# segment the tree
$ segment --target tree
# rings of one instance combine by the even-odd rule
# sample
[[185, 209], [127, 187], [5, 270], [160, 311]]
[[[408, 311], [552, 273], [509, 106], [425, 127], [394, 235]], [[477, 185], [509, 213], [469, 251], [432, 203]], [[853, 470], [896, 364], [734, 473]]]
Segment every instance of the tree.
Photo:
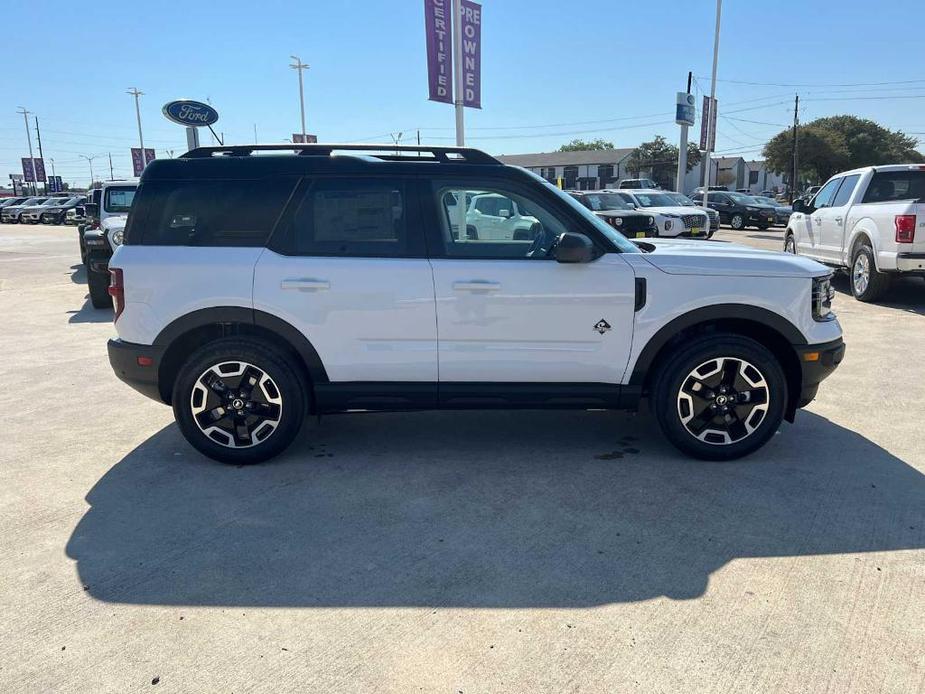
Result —
[[[890, 163], [919, 163], [925, 160], [916, 149], [917, 140], [899, 131], [891, 131], [870, 120], [844, 115], [817, 119], [799, 128], [799, 178], [821, 182], [839, 171], [866, 166]], [[793, 128], [788, 128], [772, 138], [765, 146], [763, 152], [769, 169], [779, 173], [790, 173], [792, 169]]]
[[567, 144], [561, 146], [558, 151], [563, 152], [578, 151], [601, 150], [610, 150], [614, 149], [613, 143], [605, 141], [601, 139], [597, 139], [589, 141], [584, 141], [579, 139], [575, 139]]
[[[648, 172], [650, 177], [660, 185], [667, 188], [673, 188], [678, 165], [679, 151], [678, 147], [667, 142], [665, 137], [658, 135], [652, 141], [643, 143], [632, 151], [627, 159], [626, 167], [638, 178], [643, 171]], [[689, 143], [686, 169], [689, 171], [700, 162], [701, 155], [695, 144]]]

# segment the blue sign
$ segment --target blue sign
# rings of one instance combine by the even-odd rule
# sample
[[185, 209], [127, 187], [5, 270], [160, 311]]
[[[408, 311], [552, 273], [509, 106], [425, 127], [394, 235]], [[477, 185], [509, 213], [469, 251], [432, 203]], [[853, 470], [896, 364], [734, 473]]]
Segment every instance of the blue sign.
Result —
[[219, 118], [218, 112], [214, 108], [207, 104], [191, 100], [182, 99], [169, 102], [163, 106], [162, 111], [165, 117], [175, 123], [189, 127], [203, 127], [213, 125]]
[[694, 96], [684, 92], [678, 92], [676, 96], [676, 123], [680, 125], [693, 126], [695, 117]]

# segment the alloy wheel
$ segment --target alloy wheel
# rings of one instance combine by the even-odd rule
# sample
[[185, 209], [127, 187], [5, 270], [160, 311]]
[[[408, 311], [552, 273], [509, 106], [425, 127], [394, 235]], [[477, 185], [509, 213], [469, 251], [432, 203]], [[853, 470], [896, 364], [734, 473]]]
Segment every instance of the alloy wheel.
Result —
[[868, 257], [865, 253], [857, 253], [852, 270], [852, 281], [855, 295], [861, 295], [867, 290], [870, 280], [870, 263]]
[[192, 389], [190, 403], [193, 419], [202, 433], [217, 444], [230, 448], [249, 448], [263, 443], [275, 432], [281, 421], [283, 402], [281, 393], [275, 382], [266, 372], [250, 363], [239, 361], [225, 361], [210, 367], [200, 375]]
[[764, 420], [770, 404], [770, 390], [767, 380], [758, 368], [741, 358], [725, 356], [708, 360], [691, 370], [682, 383], [677, 396], [677, 408], [680, 419], [687, 432], [702, 442], [715, 445], [729, 445], [740, 441], [753, 434]]

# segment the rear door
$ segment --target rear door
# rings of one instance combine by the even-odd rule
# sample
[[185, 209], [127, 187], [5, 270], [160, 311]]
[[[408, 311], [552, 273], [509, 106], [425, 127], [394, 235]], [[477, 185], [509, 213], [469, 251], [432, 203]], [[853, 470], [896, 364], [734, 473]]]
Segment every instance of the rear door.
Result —
[[254, 308], [276, 315], [300, 330], [316, 349], [332, 384], [367, 382], [411, 382], [432, 384], [435, 400], [437, 375], [437, 351], [433, 280], [420, 228], [418, 204], [408, 179], [386, 176], [357, 178], [323, 177], [302, 181], [268, 249], [259, 257], [254, 276]]
[[[633, 270], [619, 254], [609, 253], [588, 264], [560, 264], [546, 252], [559, 234], [569, 229], [569, 215], [537, 192], [514, 183], [461, 178], [452, 180], [423, 181], [426, 198], [424, 208], [436, 297], [441, 398], [453, 392], [453, 384], [619, 383], [627, 362], [633, 334], [635, 283]], [[480, 233], [473, 239], [452, 233], [452, 208], [443, 201], [488, 193], [514, 200], [522, 215], [536, 220], [528, 238], [489, 240]]]

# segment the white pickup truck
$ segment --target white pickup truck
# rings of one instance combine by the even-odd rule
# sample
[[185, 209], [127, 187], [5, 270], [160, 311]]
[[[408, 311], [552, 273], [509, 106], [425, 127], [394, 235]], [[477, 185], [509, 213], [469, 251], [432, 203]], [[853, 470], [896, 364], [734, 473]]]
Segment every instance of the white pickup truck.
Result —
[[828, 181], [808, 203], [796, 201], [785, 234], [784, 248], [787, 252], [807, 256], [830, 266], [849, 270], [852, 295], [860, 301], [875, 301], [886, 292], [893, 277], [899, 274], [925, 276], [925, 165], [905, 164], [867, 167], [837, 174]]

